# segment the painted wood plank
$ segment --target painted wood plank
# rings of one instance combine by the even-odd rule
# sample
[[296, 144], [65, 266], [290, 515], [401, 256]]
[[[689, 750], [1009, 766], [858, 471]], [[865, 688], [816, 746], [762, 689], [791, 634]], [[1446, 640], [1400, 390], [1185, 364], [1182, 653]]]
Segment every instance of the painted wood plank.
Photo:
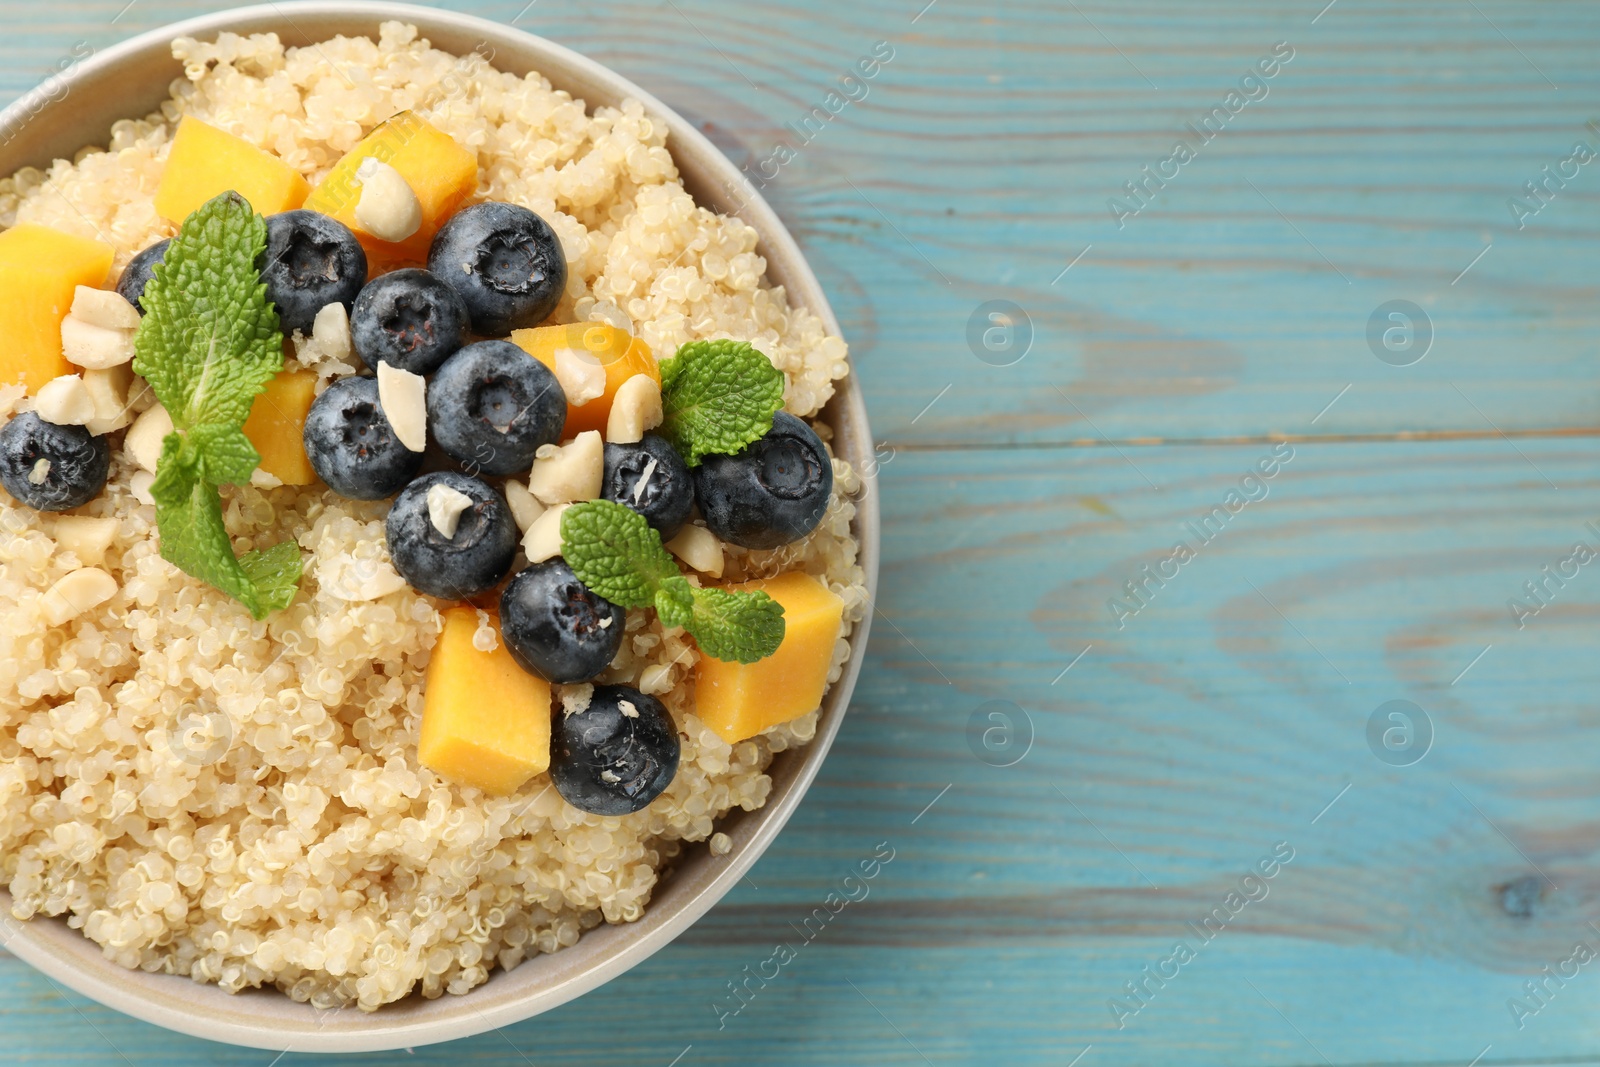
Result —
[[[638, 972], [552, 1014], [487, 1037], [417, 1054], [418, 1062], [513, 1062], [507, 1039], [539, 1065], [625, 1059], [664, 1063], [972, 1063], [1002, 1051], [1009, 1063], [1064, 1063], [1092, 1043], [1095, 1064], [1528, 1063], [1600, 1052], [1600, 983], [1583, 967], [1517, 1029], [1507, 1003], [1543, 967], [1598, 945], [1595, 759], [1600, 733], [1591, 713], [1600, 665], [1590, 654], [1600, 578], [1582, 567], [1520, 631], [1505, 603], [1579, 540], [1595, 545], [1597, 442], [1308, 443], [1119, 631], [1103, 602], [1185, 534], [1185, 522], [1223, 504], [1268, 446], [901, 454], [886, 466], [878, 489], [894, 536], [885, 544], [885, 579], [869, 665], [835, 753], [795, 820], [749, 880], [680, 941]], [[0, 964], [6, 1029], [29, 1062], [257, 1063], [260, 1058], [162, 1034], [73, 1000], [65, 1000], [15, 962]], [[1368, 745], [1372, 712], [1397, 698], [1422, 707], [1435, 729], [1425, 758], [1406, 768], [1381, 762]], [[1295, 851], [1265, 891], [1203, 945], [1189, 924], [1226, 905], [1228, 892], [1280, 841]], [[1108, 1002], [1187, 940], [1196, 957], [1119, 1027]], [[988, 701], [1010, 701], [1031, 722], [1032, 746], [986, 750], [973, 732]], [[824, 924], [814, 918], [830, 891], [862, 895], [844, 880], [882, 841], [895, 851], [862, 896]], [[727, 985], [758, 971], [781, 939], [798, 947], [792, 963], [732, 1016]]]

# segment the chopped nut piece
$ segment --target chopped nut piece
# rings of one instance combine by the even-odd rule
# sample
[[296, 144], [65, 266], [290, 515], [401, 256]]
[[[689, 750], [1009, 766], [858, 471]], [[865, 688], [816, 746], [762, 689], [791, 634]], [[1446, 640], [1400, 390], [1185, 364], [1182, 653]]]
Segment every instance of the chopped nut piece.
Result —
[[596, 499], [600, 495], [604, 469], [604, 443], [598, 431], [585, 431], [547, 457], [535, 458], [528, 486], [535, 497], [547, 504], [570, 503]]
[[605, 438], [608, 443], [627, 444], [639, 442], [646, 431], [656, 428], [662, 423], [664, 415], [659, 384], [649, 376], [640, 374], [630, 377], [617, 389], [608, 418]]
[[60, 625], [110, 599], [119, 589], [116, 579], [105, 570], [89, 567], [74, 571], [60, 579], [41, 597], [40, 603], [47, 622], [53, 626]]
[[686, 564], [697, 571], [712, 577], [721, 577], [724, 569], [724, 552], [722, 542], [707, 528], [687, 524], [674, 538], [666, 543], [665, 547]]
[[436, 483], [429, 488], [426, 499], [430, 520], [435, 529], [445, 538], [453, 538], [458, 527], [460, 515], [473, 505], [473, 498], [443, 483]]
[[544, 505], [535, 497], [523, 483], [515, 479], [509, 479], [504, 486], [504, 496], [520, 531], [525, 534], [534, 522], [545, 510]]
[[84, 385], [94, 404], [94, 417], [85, 425], [90, 433], [99, 436], [125, 427], [133, 420], [128, 395], [133, 379], [131, 365], [124, 364], [109, 368], [85, 370], [82, 375]]
[[62, 515], [56, 519], [54, 536], [59, 549], [73, 553], [82, 567], [98, 566], [103, 560], [105, 553], [116, 538], [120, 522], [116, 518]]
[[164, 407], [158, 404], [142, 414], [129, 429], [124, 440], [125, 449], [139, 466], [150, 473], [155, 473], [161, 454], [164, 439], [174, 431], [172, 420]]
[[132, 330], [109, 329], [91, 324], [69, 315], [62, 322], [61, 330], [63, 355], [72, 363], [83, 368], [103, 369], [131, 362], [135, 355]]
[[560, 526], [562, 513], [571, 505], [559, 504], [547, 510], [536, 519], [528, 530], [522, 543], [524, 552], [530, 563], [543, 562], [562, 554], [562, 542]]
[[53, 424], [84, 426], [96, 416], [94, 400], [86, 389], [82, 378], [77, 375], [64, 375], [51, 380], [41, 387], [35, 399], [35, 410], [41, 419]]
[[411, 237], [420, 229], [423, 220], [421, 206], [417, 196], [405, 179], [394, 167], [369, 156], [360, 162], [355, 176], [363, 189], [354, 211], [355, 221], [369, 234], [385, 242], [401, 242]]
[[325, 306], [316, 314], [312, 328], [312, 337], [324, 358], [346, 359], [352, 354], [353, 348], [348, 312], [343, 304], [335, 302]]
[[141, 323], [141, 317], [137, 309], [117, 292], [78, 285], [69, 315], [87, 324], [113, 330], [137, 330]]
[[565, 394], [568, 403], [574, 407], [579, 407], [604, 394], [607, 380], [605, 369], [593, 353], [568, 347], [556, 349], [553, 371]]
[[396, 367], [385, 361], [380, 362], [376, 373], [380, 406], [401, 444], [410, 451], [419, 453], [425, 451], [427, 421], [425, 395], [426, 383], [422, 376]]
[[141, 470], [134, 473], [129, 481], [129, 487], [132, 494], [139, 503], [149, 506], [153, 506], [155, 502], [150, 490], [154, 481], [154, 474], [148, 471]]

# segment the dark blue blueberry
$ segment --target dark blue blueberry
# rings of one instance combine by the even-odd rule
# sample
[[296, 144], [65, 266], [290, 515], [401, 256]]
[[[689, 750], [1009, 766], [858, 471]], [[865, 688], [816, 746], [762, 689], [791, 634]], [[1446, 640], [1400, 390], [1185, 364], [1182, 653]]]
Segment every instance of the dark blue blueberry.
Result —
[[[486, 483], [458, 472], [442, 471], [424, 475], [411, 482], [394, 501], [386, 521], [387, 544], [395, 569], [419, 592], [441, 598], [463, 601], [494, 588], [509, 570], [518, 546], [518, 530], [504, 499]], [[433, 525], [427, 502], [428, 490], [441, 483], [470, 497], [474, 503], [461, 513], [454, 536], [447, 538]]]
[[354, 376], [336, 380], [312, 403], [302, 432], [306, 455], [317, 474], [332, 490], [349, 499], [374, 500], [395, 495], [413, 478], [423, 462], [423, 453], [412, 452], [399, 441], [380, 405], [376, 378]]
[[503, 591], [500, 602], [501, 629], [509, 651], [522, 668], [555, 684], [570, 684], [589, 681], [607, 668], [620, 648], [626, 627], [626, 612], [583, 585], [564, 561], [558, 559], [530, 566], [516, 575]]
[[504, 475], [529, 471], [539, 446], [558, 441], [564, 428], [567, 404], [564, 392], [551, 370], [508, 341], [490, 340], [466, 346], [445, 361], [427, 386], [428, 431], [439, 447], [473, 473]]
[[826, 511], [833, 485], [832, 465], [822, 442], [805, 422], [786, 412], [779, 411], [770, 432], [735, 455], [707, 455], [695, 472], [696, 495], [707, 526], [722, 540], [750, 549], [771, 549], [797, 540], [813, 531]]
[[31, 411], [13, 417], [0, 431], [0, 483], [18, 502], [40, 511], [63, 511], [82, 506], [100, 493], [106, 483], [110, 462], [110, 447], [105, 437], [91, 435], [83, 426], [50, 424]]
[[116, 286], [117, 292], [143, 314], [144, 310], [140, 301], [147, 285], [153, 276], [155, 267], [163, 262], [165, 253], [171, 242], [170, 237], [148, 247], [137, 254], [124, 269]]
[[367, 256], [351, 230], [336, 220], [311, 210], [295, 210], [267, 217], [267, 245], [262, 260], [262, 280], [266, 284], [268, 297], [276, 306], [285, 335], [297, 330], [309, 336], [316, 314], [327, 305], [339, 303], [349, 309], [367, 281]]
[[646, 433], [640, 442], [632, 444], [605, 444], [602, 498], [627, 506], [642, 515], [667, 541], [674, 537], [688, 519], [695, 500], [693, 479], [685, 463], [670, 443], [658, 434]]
[[516, 329], [539, 325], [554, 310], [567, 284], [567, 263], [559, 239], [545, 221], [529, 209], [503, 202], [486, 202], [461, 210], [440, 229], [431, 245], [428, 268], [459, 292], [470, 312], [474, 331], [483, 336], [504, 337]]
[[662, 702], [635, 689], [619, 686], [596, 686], [587, 709], [572, 714], [556, 713], [553, 720], [550, 774], [558, 793], [572, 806], [592, 814], [611, 816], [625, 815], [644, 809], [673, 782], [681, 755], [677, 727]]
[[469, 316], [465, 305], [456, 291], [430, 272], [419, 269], [402, 269], [380, 276], [369, 283], [361, 292], [350, 315], [354, 348], [368, 366], [375, 371], [380, 361], [417, 375], [430, 375], [466, 342]]

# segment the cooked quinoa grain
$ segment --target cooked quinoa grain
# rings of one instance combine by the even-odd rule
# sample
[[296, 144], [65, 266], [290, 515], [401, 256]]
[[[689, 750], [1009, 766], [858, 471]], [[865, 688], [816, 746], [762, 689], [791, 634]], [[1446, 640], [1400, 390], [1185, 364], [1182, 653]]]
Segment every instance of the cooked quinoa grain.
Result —
[[[621, 654], [600, 681], [636, 685], [664, 700], [680, 727], [683, 759], [674, 784], [646, 810], [624, 818], [587, 815], [565, 804], [542, 775], [508, 799], [444, 781], [416, 761], [423, 673], [441, 625], [440, 603], [414, 593], [392, 570], [383, 539], [384, 505], [345, 500], [322, 488], [240, 486], [225, 493], [226, 520], [239, 552], [297, 538], [307, 566], [300, 596], [289, 609], [258, 623], [238, 604], [160, 559], [148, 480], [117, 447], [107, 491], [78, 513], [117, 519], [120, 533], [100, 563], [120, 586], [112, 599], [57, 627], [46, 623], [44, 592], [83, 563], [54, 538], [60, 519], [0, 501], [0, 871], [19, 918], [63, 915], [122, 965], [214, 982], [231, 991], [268, 984], [319, 1006], [377, 1007], [411, 994], [463, 993], [528, 956], [574, 944], [585, 928], [640, 918], [661, 870], [687, 843], [711, 838], [720, 815], [765, 804], [773, 755], [814, 737], [816, 713], [730, 747], [693, 715], [694, 643], [647, 612], [630, 612]], [[549, 220], [570, 258], [570, 284], [553, 320], [609, 322], [642, 335], [660, 355], [696, 338], [748, 339], [787, 373], [789, 411], [814, 417], [847, 371], [845, 345], [766, 282], [753, 229], [696, 205], [679, 183], [662, 126], [633, 102], [592, 112], [539, 77], [500, 74], [482, 56], [450, 57], [391, 21], [376, 40], [340, 38], [310, 49], [284, 49], [274, 35], [174, 42], [187, 73], [159, 114], [115, 125], [109, 150], [87, 149], [74, 160], [0, 180], [0, 227], [28, 221], [115, 243], [118, 267], [172, 231], [151, 204], [177, 119], [189, 113], [276, 153], [314, 182], [377, 124], [409, 108], [479, 154], [481, 198], [519, 202]], [[769, 553], [728, 548], [728, 581], [804, 568], [845, 597], [847, 630], [867, 609], [852, 527], [857, 475], [837, 459], [835, 495], [820, 527], [804, 541]], [[346, 346], [296, 336], [298, 358], [327, 379], [357, 370]], [[840, 639], [831, 678], [840, 677], [850, 646]], [[566, 706], [582, 706], [585, 686], [561, 691]], [[474, 645], [493, 647], [493, 627], [480, 627]]]

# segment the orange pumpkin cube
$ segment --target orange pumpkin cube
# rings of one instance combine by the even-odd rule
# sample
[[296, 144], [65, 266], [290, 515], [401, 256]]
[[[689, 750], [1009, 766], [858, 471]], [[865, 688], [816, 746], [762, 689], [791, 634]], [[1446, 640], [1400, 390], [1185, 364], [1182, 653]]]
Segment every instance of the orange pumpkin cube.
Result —
[[317, 376], [313, 371], [301, 369], [279, 372], [254, 400], [243, 430], [260, 455], [260, 469], [288, 485], [310, 485], [318, 480], [304, 450], [303, 439], [304, 424], [315, 396]]
[[71, 310], [77, 285], [99, 288], [106, 284], [116, 251], [111, 245], [34, 224], [20, 224], [0, 233], [0, 368], [0, 384], [23, 384], [30, 396], [51, 379], [77, 372], [63, 354], [61, 325]]
[[[444, 224], [478, 188], [478, 156], [411, 112], [401, 112], [382, 124], [345, 155], [313, 190], [303, 206], [328, 215], [350, 227], [367, 252], [372, 276], [403, 267], [425, 265], [432, 239]], [[422, 225], [415, 234], [401, 242], [382, 241], [362, 230], [354, 215], [363, 188], [355, 176], [361, 162], [369, 157], [392, 166], [405, 180], [417, 197], [422, 210]]]
[[269, 215], [301, 207], [311, 188], [302, 175], [281, 159], [236, 136], [186, 115], [179, 124], [155, 199], [156, 211], [164, 218], [180, 225], [192, 212], [220, 194], [233, 190], [246, 199], [258, 214]]
[[843, 618], [844, 601], [818, 579], [803, 572], [791, 572], [772, 578], [727, 587], [739, 591], [764, 591], [784, 607], [785, 637], [774, 655], [750, 664], [722, 661], [703, 654], [697, 666], [694, 713], [724, 741], [734, 744], [781, 723], [791, 721], [821, 706]]
[[552, 691], [549, 683], [522, 670], [511, 656], [493, 616], [497, 639], [496, 649], [485, 653], [472, 643], [479, 624], [477, 608], [459, 606], [444, 610], [444, 627], [435, 646], [424, 678], [424, 705], [418, 752], [420, 762], [444, 777], [497, 796], [509, 795], [549, 767], [550, 755]]
[[569, 404], [563, 438], [570, 439], [585, 431], [605, 433], [612, 404], [621, 385], [635, 375], [646, 375], [659, 384], [660, 374], [658, 363], [648, 344], [641, 339], [613, 326], [593, 323], [564, 324], [513, 331], [510, 340], [554, 371], [557, 351], [568, 347], [589, 354], [604, 367], [606, 374], [605, 390], [602, 395], [577, 406]]

